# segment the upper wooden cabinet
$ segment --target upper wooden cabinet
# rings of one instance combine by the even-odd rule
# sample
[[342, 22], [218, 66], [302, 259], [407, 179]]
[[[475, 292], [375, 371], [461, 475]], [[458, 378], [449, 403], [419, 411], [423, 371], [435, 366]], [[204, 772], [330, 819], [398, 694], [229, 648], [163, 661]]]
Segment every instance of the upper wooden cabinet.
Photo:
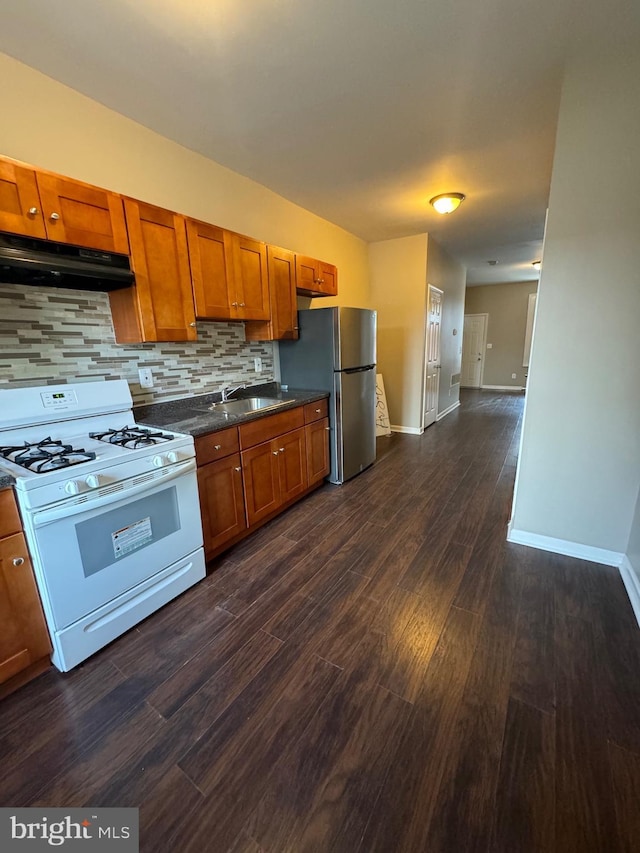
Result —
[[258, 241], [197, 220], [186, 219], [196, 316], [201, 319], [220, 320], [256, 320], [265, 321], [269, 319], [269, 294], [266, 245]]
[[337, 270], [336, 266], [306, 256], [296, 255], [296, 282], [297, 292], [303, 295], [314, 297], [337, 296]]
[[271, 246], [267, 246], [270, 319], [262, 322], [246, 322], [245, 327], [246, 340], [294, 340], [299, 338], [297, 315], [295, 264], [295, 255], [291, 251]]
[[0, 230], [103, 250], [128, 254], [129, 250], [122, 200], [118, 195], [109, 191], [43, 171], [32, 169], [10, 160], [0, 159]]
[[131, 249], [131, 262], [136, 282], [133, 287], [109, 292], [116, 339], [120, 343], [151, 341], [178, 341], [195, 340], [197, 336], [187, 244], [185, 219], [178, 214], [131, 199], [125, 199], [125, 209]]

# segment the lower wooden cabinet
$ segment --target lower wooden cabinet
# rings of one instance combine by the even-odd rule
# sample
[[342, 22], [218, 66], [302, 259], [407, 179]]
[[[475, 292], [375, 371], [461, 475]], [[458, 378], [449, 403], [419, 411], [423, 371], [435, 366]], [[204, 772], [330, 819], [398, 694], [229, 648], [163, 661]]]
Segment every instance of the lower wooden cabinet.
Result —
[[241, 454], [248, 522], [250, 526], [270, 515], [305, 491], [308, 485], [306, 466], [305, 428], [300, 428], [244, 451]]
[[206, 556], [218, 550], [227, 542], [235, 538], [247, 528], [243, 490], [242, 473], [240, 457], [237, 453], [225, 458], [199, 467], [197, 472], [205, 549]]
[[306, 437], [306, 460], [308, 481], [310, 485], [321, 481], [330, 473], [329, 444], [328, 446], [329, 426], [328, 418], [323, 419], [306, 425], [305, 429]]
[[196, 453], [205, 554], [210, 559], [319, 485], [329, 471], [328, 461], [327, 400], [302, 406], [196, 438]]
[[48, 666], [51, 646], [29, 555], [23, 534], [12, 490], [8, 489], [0, 493], [0, 696], [10, 691], [12, 682], [16, 685], [27, 679], [28, 673], [35, 674]]

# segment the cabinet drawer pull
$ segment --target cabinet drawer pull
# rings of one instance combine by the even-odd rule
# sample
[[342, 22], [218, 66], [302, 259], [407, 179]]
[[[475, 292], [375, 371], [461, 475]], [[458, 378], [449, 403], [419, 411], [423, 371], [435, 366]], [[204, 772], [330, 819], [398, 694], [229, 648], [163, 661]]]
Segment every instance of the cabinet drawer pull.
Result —
[[28, 214], [34, 216], [38, 214], [39, 213], [39, 209], [36, 207], [32, 207], [28, 209]]
[[18, 567], [23, 565], [25, 561], [23, 557], [14, 557], [12, 561], [14, 567]]
[[219, 444], [215, 444], [217, 445], [214, 445], [214, 450], [218, 451], [223, 447]]
[[321, 409], [320, 408], [316, 408], [318, 409], [315, 409], [316, 414], [317, 413], [321, 413]]
[[233, 469], [237, 472], [241, 472], [242, 469], [241, 466], [238, 466]]
[[52, 214], [51, 212], [50, 218], [52, 221], [56, 221], [60, 219], [60, 215], [58, 213], [54, 212]]

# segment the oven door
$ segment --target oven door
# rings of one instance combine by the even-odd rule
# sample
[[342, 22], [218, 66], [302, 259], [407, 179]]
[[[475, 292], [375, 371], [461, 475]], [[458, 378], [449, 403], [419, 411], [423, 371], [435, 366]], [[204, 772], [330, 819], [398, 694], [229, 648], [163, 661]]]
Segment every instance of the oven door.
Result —
[[201, 547], [203, 541], [194, 459], [147, 473], [34, 512], [29, 521], [31, 543], [38, 575], [56, 631], [64, 628]]

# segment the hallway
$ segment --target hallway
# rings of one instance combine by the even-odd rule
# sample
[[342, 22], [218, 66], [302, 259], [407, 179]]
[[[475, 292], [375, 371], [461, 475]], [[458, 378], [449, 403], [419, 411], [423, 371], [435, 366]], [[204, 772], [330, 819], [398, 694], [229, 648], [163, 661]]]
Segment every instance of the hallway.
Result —
[[342, 487], [326, 485], [217, 560], [207, 579], [66, 676], [52, 670], [0, 703], [0, 806], [140, 806], [140, 850], [185, 853], [307, 853], [416, 853], [632, 851], [640, 847], [640, 634], [617, 570], [510, 544], [506, 540], [524, 397], [520, 395], [465, 391], [460, 408], [420, 436], [398, 435], [380, 439], [377, 465]]

